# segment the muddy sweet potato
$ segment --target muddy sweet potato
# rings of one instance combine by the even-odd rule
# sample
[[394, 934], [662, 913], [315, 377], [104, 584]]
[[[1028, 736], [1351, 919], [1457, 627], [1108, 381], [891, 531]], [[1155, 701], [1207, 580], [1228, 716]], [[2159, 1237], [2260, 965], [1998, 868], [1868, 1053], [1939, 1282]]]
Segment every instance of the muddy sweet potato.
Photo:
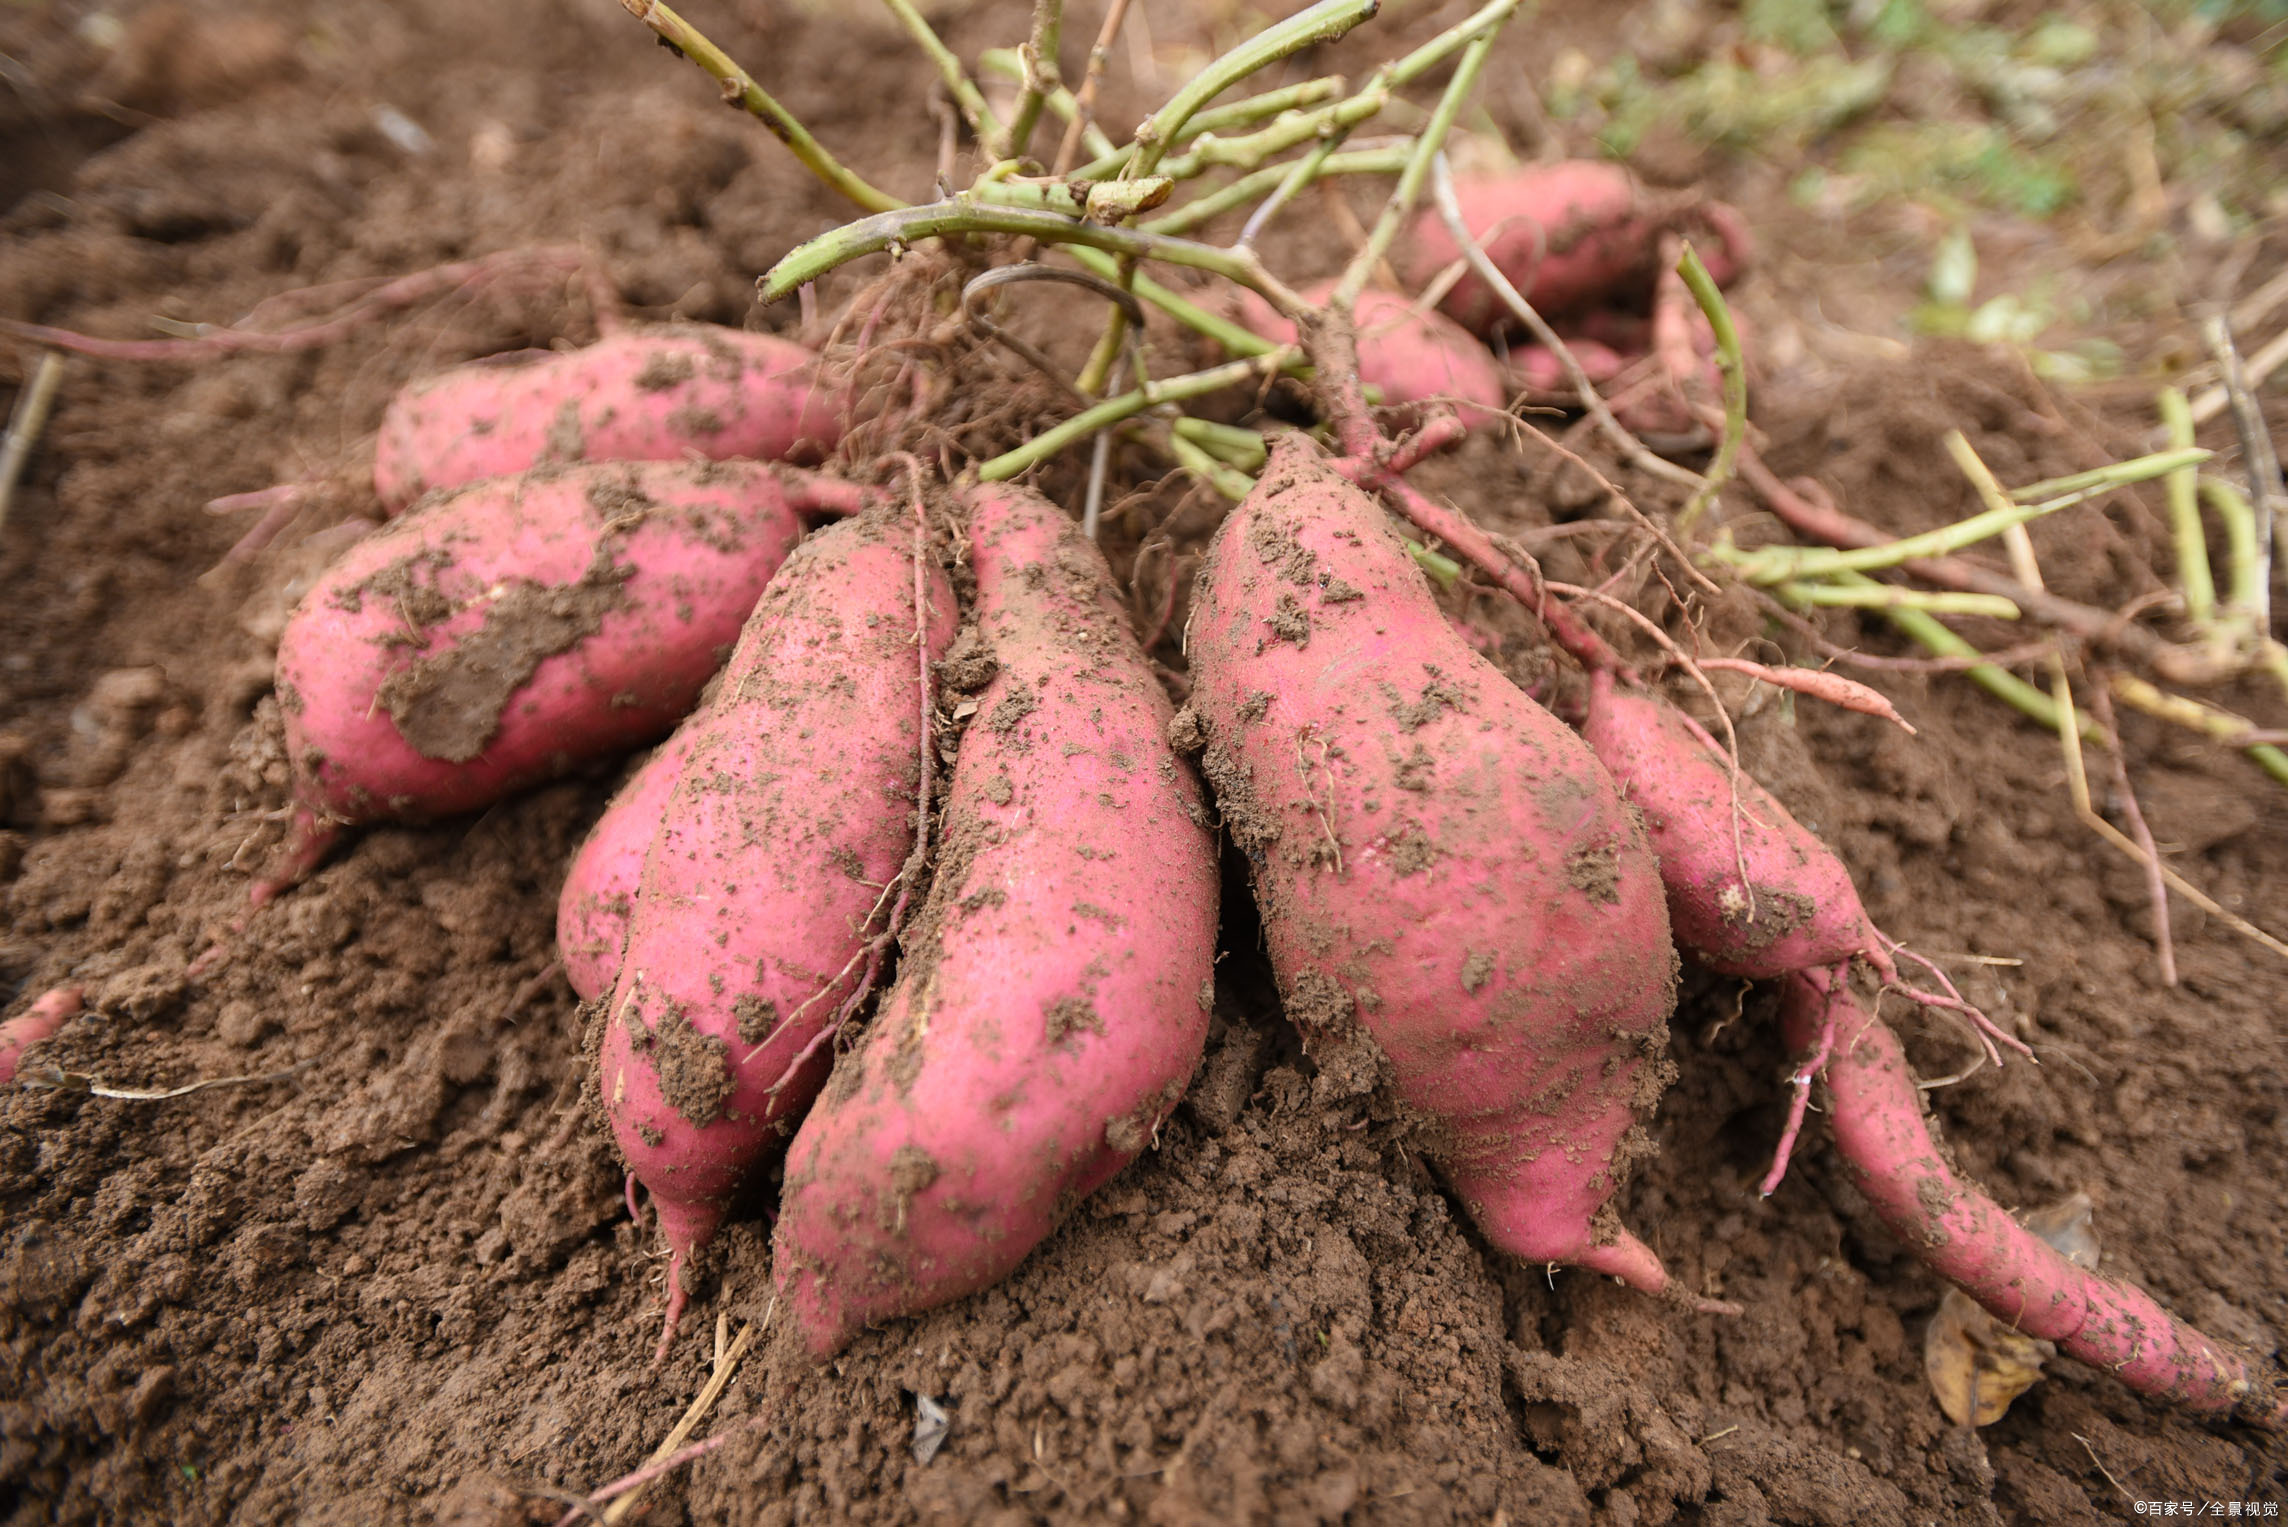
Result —
[[[1459, 404], [1465, 422], [1475, 424], [1503, 410], [1508, 397], [1492, 353], [1473, 335], [1435, 311], [1416, 313], [1405, 295], [1370, 289], [1359, 296], [1355, 312], [1360, 380], [1379, 390], [1384, 405], [1408, 407], [1439, 400]], [[1243, 291], [1239, 299], [1240, 321], [1254, 334], [1278, 344], [1293, 343], [1297, 328], [1255, 293]], [[1335, 284], [1326, 281], [1301, 293], [1313, 303], [1323, 303]]]
[[773, 1254], [776, 1285], [814, 1354], [835, 1352], [868, 1322], [928, 1308], [992, 1284], [1009, 1273], [1076, 1203], [1143, 1150], [1178, 1099], [1201, 1054], [1211, 997], [1218, 886], [1216, 846], [1203, 824], [1196, 783], [1166, 742], [1169, 706], [1137, 646], [1100, 554], [1054, 506], [1021, 488], [987, 487], [968, 497], [979, 628], [999, 665], [963, 740], [949, 792], [940, 865], [894, 989], [859, 1048], [846, 1055], [790, 1150]]
[[1594, 675], [1581, 735], [1643, 814], [1666, 894], [1675, 940], [1706, 967], [1727, 975], [1766, 980], [1800, 969], [1828, 967], [1864, 951], [1890, 969], [1843, 862], [1743, 770], [1737, 776], [1738, 812], [1733, 811], [1734, 776], [1720, 748], [1692, 719], [1662, 699], [1618, 684], [1607, 672]]
[[2000, 1208], [1988, 1194], [1956, 1172], [1929, 1133], [1923, 1098], [1898, 1039], [1858, 995], [1828, 972], [1796, 972], [1782, 985], [1781, 1010], [1787, 1041], [1800, 1054], [1824, 1051], [1830, 1127], [1854, 1182], [1885, 1224], [1917, 1257], [2017, 1332], [2056, 1343], [2071, 1356], [2112, 1373], [2139, 1393], [2218, 1418], [2235, 1417], [2277, 1429], [2288, 1428], [2288, 1407], [2275, 1374], [2263, 1374], [2245, 1357], [2173, 1317], [2143, 1290], [2078, 1266]]
[[[683, 1305], [682, 1266], [714, 1234], [733, 1193], [757, 1160], [785, 1139], [827, 1073], [832, 1050], [812, 1045], [862, 979], [861, 955], [889, 884], [911, 854], [921, 741], [921, 664], [942, 654], [954, 626], [955, 599], [941, 570], [925, 557], [917, 592], [913, 541], [902, 520], [883, 510], [825, 530], [799, 548], [754, 611], [713, 702], [680, 729], [682, 766], [649, 842], [597, 1058], [600, 1097], [627, 1165], [649, 1189], [670, 1249], [668, 1331]], [[917, 646], [916, 592], [926, 601], [924, 644]]]
[[551, 464], [702, 459], [811, 460], [832, 449], [843, 431], [844, 398], [820, 378], [812, 352], [787, 339], [706, 325], [689, 324], [630, 328], [573, 353], [529, 351], [478, 361], [412, 383], [391, 400], [374, 448], [374, 487], [384, 507], [394, 512], [429, 492]]
[[1656, 866], [1616, 788], [1579, 738], [1500, 675], [1450, 629], [1378, 507], [1290, 436], [1209, 548], [1186, 637], [1196, 688], [1186, 718], [1228, 830], [1248, 858], [1279, 990], [1330, 1085], [1359, 1095], [1386, 1085], [1489, 1242], [1532, 1263], [1583, 1265], [1656, 1293], [1670, 1286], [1658, 1256], [1620, 1225], [1609, 1203], [1633, 1159], [1648, 1149], [1640, 1125], [1672, 1074], [1666, 1043], [1677, 973]]
[[619, 790], [593, 826], [569, 868], [559, 896], [557, 930], [559, 957], [569, 985], [584, 1000], [593, 1000], [609, 991], [616, 977], [646, 853], [653, 834], [667, 806], [695, 733], [685, 726], [653, 752]]
[[802, 528], [796, 512], [823, 499], [842, 506], [850, 486], [758, 463], [634, 463], [557, 468], [473, 485], [433, 500], [356, 544], [306, 594], [280, 637], [276, 679], [294, 777], [294, 825], [284, 858], [255, 888], [259, 903], [314, 867], [342, 826], [384, 818], [422, 820], [475, 809], [588, 760], [627, 750], [665, 734], [689, 709]]
[[[1739, 214], [1717, 202], [1647, 193], [1622, 166], [1597, 160], [1527, 166], [1506, 174], [1458, 179], [1455, 193], [1465, 223], [1496, 266], [1543, 317], [1553, 321], [1607, 303], [1645, 305], [1658, 275], [1662, 234], [1676, 230], [1690, 237], [1719, 285], [1732, 281], [1751, 257], [1749, 237]], [[1409, 290], [1423, 287], [1462, 252], [1436, 210], [1420, 215], [1402, 255], [1401, 271]], [[1473, 272], [1466, 272], [1441, 301], [1441, 310], [1472, 333], [1489, 334], [1512, 325], [1510, 310], [1497, 293]]]

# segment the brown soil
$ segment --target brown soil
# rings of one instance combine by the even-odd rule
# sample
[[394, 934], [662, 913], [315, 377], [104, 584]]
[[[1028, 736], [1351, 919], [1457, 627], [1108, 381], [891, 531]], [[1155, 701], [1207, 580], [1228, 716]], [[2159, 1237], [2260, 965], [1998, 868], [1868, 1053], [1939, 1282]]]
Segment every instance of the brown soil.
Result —
[[[199, 512], [209, 497], [350, 473], [391, 389], [445, 362], [593, 333], [579, 290], [503, 284], [450, 297], [313, 354], [163, 366], [76, 363], [0, 544], [0, 990], [11, 1014], [52, 985], [83, 984], [91, 1006], [32, 1059], [127, 1089], [260, 1077], [162, 1102], [20, 1086], [0, 1096], [0, 1516], [9, 1521], [528, 1522], [643, 1462], [704, 1381], [707, 1314], [768, 1319], [767, 1183], [719, 1241], [674, 1358], [650, 1372], [663, 1260], [627, 1217], [612, 1149], [581, 1107], [580, 1017], [553, 963], [553, 903], [568, 857], [615, 783], [608, 769], [436, 828], [374, 830], [254, 923], [218, 966], [191, 964], [239, 916], [287, 783], [269, 677], [278, 619], [341, 538], [328, 494], [255, 563], [204, 579], [242, 527]], [[1488, 1252], [1423, 1165], [1350, 1098], [1329, 1101], [1272, 995], [1240, 878], [1231, 872], [1210, 1056], [1155, 1150], [1092, 1199], [1003, 1286], [869, 1336], [820, 1369], [773, 1320], [708, 1424], [753, 1426], [649, 1493], [644, 1522], [2073, 1522], [2126, 1517], [2130, 1500], [2288, 1500], [2280, 1440], [2177, 1418], [2068, 1363], [1983, 1432], [1949, 1429], [1923, 1383], [1919, 1342], [1941, 1289], [1877, 1224], [1813, 1129], [1773, 1200], [1754, 1196], [1786, 1099], [1768, 996], [1688, 971], [1655, 1142], [1618, 1209], [1686, 1281], [1743, 1303], [1739, 1319], [1699, 1318], [1585, 1275], [1509, 1265]], [[0, 15], [0, 314], [142, 338], [153, 318], [225, 322], [280, 292], [542, 243], [586, 243], [639, 314], [792, 328], [790, 309], [750, 315], [751, 276], [840, 213], [826, 192], [607, 0], [155, 2], [117, 6], [127, 38], [101, 60], [61, 4]], [[2179, 988], [2157, 982], [2141, 882], [2073, 820], [2052, 746], [1954, 678], [1884, 678], [1922, 736], [1806, 704], [1754, 708], [1741, 727], [1754, 771], [1845, 855], [1877, 921], [1926, 952], [2023, 960], [1966, 971], [1969, 993], [2044, 1053], [1935, 1095], [1949, 1150], [2009, 1205], [2091, 1194], [2105, 1261], [2214, 1333], [2275, 1356], [2288, 1332], [2288, 968], [2179, 904]], [[1936, 440], [1959, 425], [2010, 480], [2081, 468], [2134, 445], [2120, 417], [2037, 392], [2007, 361], [1962, 350], [1880, 361], [1798, 325], [1807, 291], [1849, 289], [1850, 238], [1796, 224], [1771, 171], [1727, 170], [1775, 260], [1741, 298], [1775, 364], [1758, 397], [1778, 469], [1817, 474], [1865, 519], [1920, 529], [1971, 507]], [[936, 151], [926, 75], [873, 9], [693, 3], [695, 18], [766, 77], [807, 124], [896, 191], [924, 193]], [[2147, 815], [2179, 868], [2248, 918], [2288, 928], [2288, 810], [2245, 765], [2135, 723], [2130, 758]], [[2166, 555], [2151, 501], [2128, 496], [2034, 534], [2058, 590], [2113, 607], [2148, 591]], [[1586, 485], [1479, 439], [1419, 476], [1511, 532], [1592, 509]], [[1136, 563], [1139, 625], [1173, 633], [1212, 506], [1170, 487], [1118, 506], [1168, 523], [1173, 548]], [[1531, 80], [1558, 46], [1612, 47], [1618, 8], [1574, 5], [1517, 32], [1488, 79]], [[1470, 608], [1505, 672], [1566, 699], [1524, 621], [1482, 596]], [[964, 54], [1020, 35], [1014, 2], [947, 20]], [[1953, 1031], [1907, 1020], [1910, 1051], [1927, 1076], [1959, 1067]], [[952, 1418], [942, 1450], [914, 1460], [918, 1396]], [[1596, 537], [1549, 543], [1553, 576], [1585, 578]], [[1524, 85], [1492, 91], [1496, 120], [1531, 141]], [[1354, 71], [1386, 50], [1387, 31], [1325, 63]], [[1751, 617], [1717, 605], [1710, 640], [1752, 633]], [[1830, 634], [1891, 650], [1878, 625], [1835, 621]], [[1292, 251], [1298, 279], [1325, 270], [1332, 247]], [[1121, 122], [1139, 95], [1121, 66], [1111, 80]], [[2257, 692], [2223, 697], [2282, 724]]]

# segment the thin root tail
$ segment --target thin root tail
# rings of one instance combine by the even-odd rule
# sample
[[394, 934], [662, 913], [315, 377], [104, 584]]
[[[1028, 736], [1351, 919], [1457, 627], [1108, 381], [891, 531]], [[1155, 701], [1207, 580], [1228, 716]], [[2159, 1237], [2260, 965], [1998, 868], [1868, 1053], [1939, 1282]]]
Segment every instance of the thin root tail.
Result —
[[1788, 1042], [1801, 1053], [1813, 1050], [1824, 1024], [1833, 1020], [1836, 1034], [1826, 1069], [1832, 1133], [1858, 1185], [1889, 1229], [1925, 1263], [2015, 1330], [2052, 1342], [2080, 1361], [2110, 1371], [2135, 1392], [2206, 1416], [2236, 1417], [2276, 1430], [2288, 1430], [2288, 1399], [2258, 1364], [2175, 1318], [2142, 1290], [2076, 1266], [2000, 1208], [1984, 1191], [1954, 1174], [1930, 1136], [1915, 1079], [1898, 1038], [1841, 983], [1818, 971], [1788, 976], [1782, 1002]]

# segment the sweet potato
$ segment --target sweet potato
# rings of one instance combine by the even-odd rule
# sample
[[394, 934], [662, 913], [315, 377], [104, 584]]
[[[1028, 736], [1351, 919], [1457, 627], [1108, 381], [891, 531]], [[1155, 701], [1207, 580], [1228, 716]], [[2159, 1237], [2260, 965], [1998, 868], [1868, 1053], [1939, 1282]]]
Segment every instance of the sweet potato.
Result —
[[[871, 915], [912, 851], [922, 721], [920, 665], [942, 654], [954, 626], [954, 595], [934, 560], [925, 559], [917, 591], [914, 545], [886, 509], [827, 529], [797, 549], [749, 619], [714, 701], [679, 731], [681, 767], [647, 849], [597, 1059], [600, 1096], [625, 1160], [651, 1192], [670, 1249], [668, 1332], [683, 1306], [682, 1265], [714, 1235], [732, 1195], [755, 1162], [784, 1139], [826, 1075], [832, 1052], [811, 1045], [859, 983]], [[928, 606], [917, 628], [916, 593]]]
[[1688, 716], [1662, 699], [1622, 687], [1606, 672], [1594, 675], [1582, 736], [1643, 815], [1667, 895], [1669, 917], [1677, 942], [1712, 971], [1765, 980], [1801, 969], [1832, 966], [1863, 951], [1891, 970], [1843, 863], [1744, 770], [1737, 777], [1739, 812], [1732, 810], [1734, 778], [1721, 750]]
[[1232, 838], [1247, 854], [1282, 1000], [1325, 1073], [1355, 1092], [1385, 1083], [1489, 1242], [1530, 1262], [1584, 1265], [1657, 1294], [1670, 1286], [1658, 1256], [1621, 1226], [1608, 1204], [1632, 1160], [1648, 1150], [1640, 1125], [1674, 1071], [1665, 1052], [1677, 970], [1654, 860], [1616, 788], [1577, 736], [1507, 681], [1452, 632], [1378, 507], [1289, 437], [1209, 548], [1187, 635], [1204, 769]]
[[590, 831], [569, 868], [559, 898], [557, 932], [559, 955], [569, 985], [585, 1001], [607, 994], [615, 981], [648, 846], [672, 795], [696, 731], [683, 726], [655, 751], [620, 788]]
[[[1540, 392], [1571, 392], [1574, 385], [1556, 352], [1538, 344], [1525, 344], [1512, 347], [1509, 356], [1511, 374], [1525, 387]], [[1630, 358], [1602, 343], [1589, 339], [1569, 339], [1567, 346], [1591, 383], [1601, 385], [1617, 377], [1632, 362]]]
[[1055, 507], [1024, 490], [990, 485], [968, 495], [979, 626], [999, 665], [962, 744], [949, 793], [941, 864], [896, 985], [860, 1048], [846, 1055], [790, 1150], [773, 1257], [779, 1291], [815, 1354], [832, 1354], [868, 1322], [933, 1306], [991, 1284], [1010, 1272], [1074, 1205], [1137, 1155], [1178, 1100], [1206, 1037], [1217, 914], [1217, 855], [1192, 777], [1165, 740], [1170, 708], [1138, 649], [1100, 554]]
[[[1496, 266], [1544, 318], [1553, 320], [1602, 303], [1644, 304], [1658, 275], [1661, 234], [1673, 230], [1687, 233], [1719, 285], [1733, 280], [1751, 256], [1747, 228], [1733, 209], [1693, 197], [1650, 195], [1620, 166], [1593, 160], [1530, 166], [1504, 175], [1461, 179], [1455, 188], [1464, 221]], [[1419, 289], [1461, 252], [1435, 209], [1417, 218], [1400, 269], [1409, 289]], [[1462, 275], [1441, 303], [1442, 311], [1473, 333], [1486, 334], [1511, 326], [1510, 309], [1474, 272]]]
[[1897, 1038], [1850, 989], [1824, 971], [1788, 975], [1781, 992], [1787, 1042], [1800, 1053], [1812, 1053], [1826, 1032], [1829, 1125], [1856, 1184], [1884, 1222], [1915, 1255], [2017, 1332], [2055, 1342], [2072, 1357], [2111, 1372], [2139, 1393], [2217, 1417], [2236, 1416], [2277, 1429], [2288, 1426], [2288, 1402], [2272, 1377], [2253, 1374], [2248, 1360], [2173, 1317], [2145, 1292], [2078, 1266], [1999, 1208], [1985, 1192], [1956, 1174], [1929, 1133], [1919, 1089]]
[[59, 987], [48, 991], [35, 1000], [24, 1012], [0, 1025], [0, 1087], [11, 1084], [25, 1052], [47, 1038], [83, 1008], [83, 991], [77, 987]]
[[556, 468], [470, 486], [432, 501], [353, 546], [303, 598], [280, 637], [277, 686], [294, 773], [295, 823], [283, 864], [255, 887], [259, 903], [313, 867], [341, 826], [383, 818], [421, 820], [474, 809], [587, 760], [626, 750], [666, 733], [690, 707], [801, 530], [795, 511], [823, 499], [842, 505], [850, 486], [756, 463], [634, 463]]
[[465, 365], [410, 384], [391, 401], [375, 447], [374, 487], [385, 508], [397, 511], [428, 492], [547, 465], [595, 461], [678, 461], [692, 459], [812, 460], [833, 448], [843, 431], [843, 396], [820, 379], [813, 354], [790, 340], [713, 326], [691, 324], [631, 328], [575, 352], [522, 351]]
[[[1409, 299], [1395, 292], [1370, 290], [1360, 295], [1355, 312], [1360, 380], [1380, 390], [1382, 403], [1398, 407], [1437, 401], [1459, 402], [1465, 422], [1475, 423], [1503, 411], [1508, 397], [1492, 354], [1473, 335], [1435, 312], [1415, 313]], [[1297, 328], [1254, 292], [1241, 292], [1239, 321], [1254, 334], [1278, 344], [1293, 343]], [[1314, 303], [1323, 303], [1335, 284], [1329, 281], [1307, 289], [1301, 294]]]

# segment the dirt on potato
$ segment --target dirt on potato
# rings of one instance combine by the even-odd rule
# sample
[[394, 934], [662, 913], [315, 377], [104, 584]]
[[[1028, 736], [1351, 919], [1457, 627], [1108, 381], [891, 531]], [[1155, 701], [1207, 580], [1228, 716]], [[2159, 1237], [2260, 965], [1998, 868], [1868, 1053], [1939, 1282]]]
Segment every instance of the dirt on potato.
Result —
[[[714, 1313], [760, 1336], [696, 1435], [737, 1434], [650, 1488], [628, 1520], [646, 1523], [2073, 1523], [2128, 1518], [2136, 1501], [2288, 1501], [2281, 1439], [2182, 1419], [2067, 1361], [1985, 1430], [1949, 1427], [1924, 1383], [1920, 1343], [1942, 1289], [1881, 1227], [1812, 1125], [1778, 1194], [1755, 1195], [1788, 1101], [1771, 994], [1687, 968], [1665, 1059], [1677, 1069], [1617, 1212], [1686, 1280], [1745, 1307], [1734, 1320], [1696, 1316], [1593, 1277], [1499, 1259], [1373, 1098], [1325, 1087], [1280, 1008], [1233, 854], [1207, 1059], [1157, 1142], [1000, 1286], [810, 1362], [770, 1303], [768, 1180], [735, 1209], [667, 1364], [651, 1368], [665, 1263], [656, 1235], [630, 1221], [612, 1146], [582, 1102], [581, 1017], [554, 961], [554, 901], [569, 858], [620, 777], [611, 766], [436, 827], [368, 830], [309, 882], [236, 930], [290, 784], [270, 670], [281, 615], [375, 505], [318, 492], [265, 551], [217, 570], [251, 519], [202, 513], [205, 501], [290, 481], [358, 481], [386, 398], [407, 379], [465, 359], [593, 337], [581, 283], [503, 276], [365, 326], [316, 351], [158, 364], [73, 361], [0, 543], [0, 1017], [67, 983], [88, 1000], [0, 1097], [0, 1522], [515, 1523], [555, 1521], [567, 1499], [643, 1465], [707, 1380]], [[237, 319], [290, 289], [379, 280], [507, 248], [588, 248], [636, 314], [800, 331], [797, 307], [754, 308], [752, 277], [847, 212], [766, 134], [609, 0], [55, 2], [0, 11], [0, 315], [124, 338]], [[1945, 1149], [2011, 1207], [2090, 1194], [2104, 1262], [2207, 1330], [2278, 1360], [2288, 1317], [2288, 966], [2183, 901], [2172, 903], [2180, 985], [2160, 985], [2142, 877], [2074, 818], [2055, 742], [1948, 674], [1875, 674], [1921, 734], [1719, 678], [1755, 775], [1843, 855], [1876, 922], [1932, 957], [2042, 1054], [1931, 1094]], [[1938, 441], [1960, 427], [2006, 482], [2068, 473], [2144, 448], [2150, 392], [2054, 391], [2005, 353], [1841, 343], [1831, 318], [1878, 280], [1851, 228], [1799, 207], [1775, 165], [1699, 154], [1688, 168], [1745, 208], [1770, 261], [1736, 296], [1750, 322], [1767, 459], [1892, 532], [1926, 529], [1976, 507]], [[901, 197], [929, 195], [938, 155], [932, 76], [883, 9], [694, 0], [689, 13], [842, 156]], [[2288, 930], [2288, 799], [2238, 759], [2126, 715], [2130, 775], [2170, 863], [2237, 915]], [[1580, 533], [1603, 491], [1539, 444], [1478, 436], [1414, 474], [1571, 581], [1642, 592], [1625, 520]], [[1222, 503], [1123, 447], [1105, 544], [1178, 699], [1189, 581]], [[2030, 527], [2052, 588], [2111, 609], [2152, 593], [2170, 562], [2158, 496], [2136, 491]], [[1494, 54], [1487, 110], [1527, 152], [1562, 137], [1530, 97], [1564, 49], [1617, 54], [1643, 8], [1551, 3]], [[1517, 609], [1465, 586], [1448, 602], [1498, 668], [1564, 711], [1574, 682]], [[1455, 4], [1390, 16], [1298, 66], [1352, 75], [1461, 16]], [[1292, 215], [1265, 253], [1298, 282], [1341, 264], [1342, 218]], [[1028, 7], [1010, 0], [937, 17], [963, 56], [1021, 39]], [[959, 449], [1012, 444], [1020, 424], [999, 384], [955, 401]], [[1050, 354], [1077, 363], [1097, 329], [1093, 305], [1025, 294]], [[1172, 87], [1123, 46], [1106, 81], [1106, 119], [1123, 127]], [[1924, 1076], [1960, 1071], [1968, 1041], [1945, 1021], [1893, 1013]], [[1752, 606], [1709, 599], [1704, 640], [1731, 652], [1766, 633]], [[1903, 654], [1881, 622], [1835, 616], [1827, 638]], [[1155, 7], [1159, 41], [1209, 47], [1207, 23]], [[1041, 486], [1075, 504], [1088, 453], [1066, 452]], [[2253, 685], [2214, 696], [2274, 727], [2288, 714]], [[222, 1078], [246, 1079], [161, 1101], [96, 1097]], [[32, 352], [0, 346], [0, 399], [13, 399]], [[879, 266], [821, 287], [823, 325]], [[1156, 370], [1212, 357], [1156, 331]], [[925, 1399], [949, 1424], [927, 1459], [914, 1448]], [[1068, 74], [1098, 14], [1074, 11]], [[1731, 522], [1759, 534], [1750, 498], [1727, 495]]]

